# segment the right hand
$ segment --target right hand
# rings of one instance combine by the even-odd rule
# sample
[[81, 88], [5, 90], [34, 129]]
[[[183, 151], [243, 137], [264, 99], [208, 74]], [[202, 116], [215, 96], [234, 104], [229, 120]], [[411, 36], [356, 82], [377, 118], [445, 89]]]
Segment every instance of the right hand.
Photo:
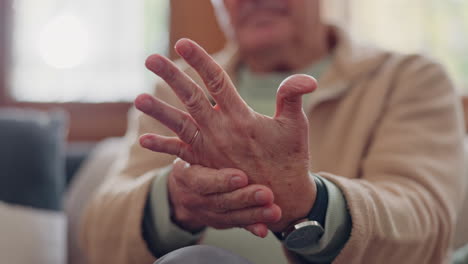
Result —
[[134, 101], [137, 108], [160, 122], [175, 133], [178, 137], [167, 137], [156, 134], [147, 134], [140, 137], [140, 143], [143, 147], [153, 151], [175, 155], [187, 162], [215, 169], [236, 168], [248, 175], [250, 183], [266, 185], [275, 193], [275, 203], [282, 208], [282, 220], [267, 226], [273, 231], [281, 231], [297, 220], [305, 217], [315, 203], [316, 187], [309, 174], [309, 121], [302, 107], [302, 96], [317, 89], [317, 80], [305, 75], [295, 75], [285, 80], [278, 89], [275, 117], [270, 117], [254, 112], [241, 97], [227, 73], [223, 69], [210, 55], [194, 42], [185, 39], [176, 43], [176, 50], [203, 80], [208, 91], [216, 102], [215, 107], [211, 104], [203, 89], [168, 59], [159, 55], [151, 55], [146, 62], [148, 68], [163, 79], [172, 89], [185, 106], [187, 112], [172, 106], [150, 95], [141, 95]]
[[258, 237], [266, 237], [268, 230], [266, 224], [278, 222], [281, 218], [281, 209], [274, 202], [273, 192], [266, 186], [254, 184], [248, 186], [248, 178], [242, 171], [235, 169], [224, 169], [218, 170], [195, 165], [191, 165], [179, 159], [175, 162], [168, 181], [169, 198], [172, 206], [172, 218], [175, 223], [184, 229], [193, 232], [197, 232], [208, 226], [217, 229], [226, 229], [236, 227], [243, 227]]

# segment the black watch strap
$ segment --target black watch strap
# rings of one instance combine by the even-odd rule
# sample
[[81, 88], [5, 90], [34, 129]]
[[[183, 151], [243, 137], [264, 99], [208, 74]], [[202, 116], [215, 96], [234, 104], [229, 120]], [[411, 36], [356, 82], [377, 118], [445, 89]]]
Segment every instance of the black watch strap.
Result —
[[328, 191], [325, 185], [325, 184], [321, 178], [315, 175], [313, 177], [315, 182], [317, 191], [315, 200], [314, 205], [309, 213], [308, 218], [310, 220], [311, 220], [319, 222], [325, 229], [325, 223], [328, 205]]
[[[325, 223], [328, 205], [328, 191], [323, 180], [319, 177], [313, 174], [313, 178], [316, 185], [316, 198], [314, 204], [307, 217], [310, 221], [317, 221], [325, 229]], [[285, 240], [282, 236], [282, 232], [274, 232], [274, 235], [280, 240]]]

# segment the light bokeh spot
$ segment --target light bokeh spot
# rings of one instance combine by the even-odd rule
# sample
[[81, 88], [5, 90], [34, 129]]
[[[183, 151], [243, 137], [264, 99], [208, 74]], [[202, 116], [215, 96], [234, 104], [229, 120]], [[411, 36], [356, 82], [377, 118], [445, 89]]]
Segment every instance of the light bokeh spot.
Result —
[[63, 15], [54, 18], [45, 26], [40, 35], [39, 44], [39, 51], [42, 58], [48, 65], [57, 68], [72, 68], [82, 63], [87, 57], [89, 53], [89, 35], [87, 29], [79, 19], [71, 15]]

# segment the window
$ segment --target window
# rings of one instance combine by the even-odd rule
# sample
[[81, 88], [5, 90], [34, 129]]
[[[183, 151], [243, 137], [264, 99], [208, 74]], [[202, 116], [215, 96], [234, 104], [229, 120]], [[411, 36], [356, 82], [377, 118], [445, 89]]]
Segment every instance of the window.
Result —
[[384, 47], [403, 52], [422, 52], [442, 62], [447, 68], [463, 93], [468, 93], [468, 1], [464, 0], [362, 0], [352, 0], [350, 5], [351, 23], [351, 30], [357, 37], [377, 44]]
[[10, 78], [10, 91], [15, 100], [41, 102], [65, 102], [69, 101], [92, 102], [131, 101], [137, 94], [151, 90], [151, 84], [144, 66], [144, 60], [148, 54], [165, 52], [168, 40], [168, 0], [101, 0], [97, 1], [89, 0], [74, 1], [70, 0], [43, 0], [39, 1], [17, 0], [14, 2], [13, 67]]

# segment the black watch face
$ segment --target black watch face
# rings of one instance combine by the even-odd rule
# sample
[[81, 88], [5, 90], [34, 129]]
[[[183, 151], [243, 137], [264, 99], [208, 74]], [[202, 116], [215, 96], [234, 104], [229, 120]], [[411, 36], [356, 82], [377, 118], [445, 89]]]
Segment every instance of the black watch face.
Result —
[[285, 240], [287, 247], [291, 249], [300, 249], [314, 244], [318, 242], [322, 235], [323, 235], [324, 231], [322, 227], [317, 225], [307, 225], [309, 226], [304, 226], [290, 233]]

